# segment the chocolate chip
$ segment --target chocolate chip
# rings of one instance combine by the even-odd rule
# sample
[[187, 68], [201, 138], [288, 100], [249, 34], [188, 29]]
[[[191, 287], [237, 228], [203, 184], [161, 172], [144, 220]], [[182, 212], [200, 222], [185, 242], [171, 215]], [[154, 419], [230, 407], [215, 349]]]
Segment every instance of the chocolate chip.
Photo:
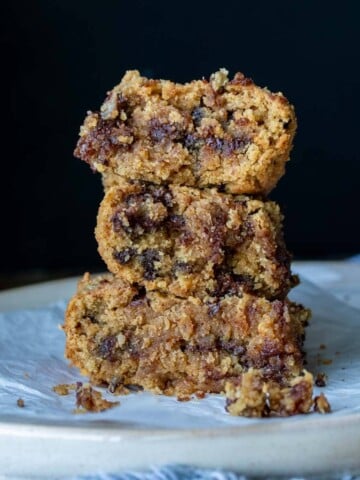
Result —
[[203, 109], [200, 107], [196, 107], [191, 113], [192, 118], [195, 126], [199, 126], [203, 117], [204, 117]]
[[219, 342], [219, 347], [224, 350], [231, 354], [239, 356], [244, 354], [246, 352], [246, 348], [242, 345], [240, 345], [238, 341], [233, 340], [231, 341], [226, 341], [222, 340], [220, 341]]
[[283, 126], [286, 131], [289, 127], [291, 123], [291, 119], [283, 123]]
[[189, 150], [193, 150], [199, 146], [200, 146], [198, 136], [194, 134], [188, 134], [184, 136], [183, 142], [184, 146]]
[[208, 305], [208, 313], [210, 317], [214, 316], [219, 312], [220, 308], [220, 304], [218, 303], [212, 303]]
[[86, 318], [90, 320], [90, 322], [94, 324], [98, 324], [99, 323], [95, 315], [93, 314], [88, 314], [87, 313]]
[[185, 220], [183, 216], [179, 215], [170, 215], [167, 220], [168, 222], [168, 223], [172, 229], [181, 230], [185, 225]]
[[91, 130], [88, 134], [80, 138], [74, 153], [75, 156], [91, 164], [93, 161], [106, 165], [108, 164], [108, 159], [119, 150], [128, 150], [131, 148], [133, 133], [131, 129], [118, 119], [112, 120], [103, 120], [100, 115], [97, 119], [97, 123], [95, 128]]
[[170, 193], [159, 188], [158, 189], [139, 194], [132, 194], [127, 197], [121, 206], [114, 213], [111, 219], [113, 226], [113, 230], [118, 233], [124, 231], [131, 236], [137, 236], [141, 235], [145, 232], [149, 232], [160, 227], [167, 218], [167, 209], [158, 218], [151, 218], [148, 203], [152, 201], [153, 204], [159, 203], [170, 205], [172, 201], [172, 197]]
[[127, 112], [129, 107], [128, 99], [121, 93], [120, 92], [117, 96], [117, 108], [120, 113], [121, 110]]
[[178, 261], [174, 263], [173, 270], [176, 274], [176, 272], [186, 273], [190, 273], [193, 271], [193, 267], [192, 264], [186, 262]]
[[120, 251], [115, 251], [113, 254], [114, 259], [118, 261], [122, 265], [127, 263], [133, 258], [136, 253], [136, 250], [132, 248], [126, 248]]
[[114, 358], [116, 350], [117, 340], [116, 336], [109, 336], [104, 338], [100, 341], [100, 342], [97, 349], [97, 355], [104, 359], [112, 361]]
[[218, 298], [227, 295], [231, 296], [236, 295], [241, 295], [243, 290], [244, 291], [251, 293], [254, 288], [253, 280], [249, 276], [243, 275], [237, 275], [231, 272], [232, 271], [227, 271], [222, 268], [217, 268], [219, 269], [215, 269], [215, 276], [217, 284], [215, 291], [211, 292], [211, 296], [214, 296]]
[[134, 296], [131, 301], [130, 305], [132, 306], [136, 306], [143, 302], [146, 298], [146, 291], [145, 287], [141, 286], [142, 287], [138, 287], [138, 291]]
[[163, 186], [149, 186], [147, 191], [145, 192], [149, 195], [155, 200], [162, 203], [167, 207], [169, 208], [173, 206], [173, 197], [171, 191], [167, 188]]
[[183, 135], [183, 128], [178, 124], [166, 123], [162, 123], [156, 118], [152, 118], [149, 123], [149, 131], [151, 139], [155, 142], [160, 142], [166, 139], [171, 141], [180, 140]]
[[154, 263], [160, 260], [160, 256], [158, 251], [154, 249], [146, 249], [139, 257], [141, 263], [144, 270], [144, 278], [147, 280], [151, 280], [155, 279], [157, 275], [156, 273], [156, 269], [154, 265]]
[[205, 144], [209, 147], [218, 152], [225, 155], [230, 155], [236, 151], [242, 149], [247, 146], [251, 139], [246, 136], [240, 136], [229, 139], [216, 137], [211, 135], [205, 139]]

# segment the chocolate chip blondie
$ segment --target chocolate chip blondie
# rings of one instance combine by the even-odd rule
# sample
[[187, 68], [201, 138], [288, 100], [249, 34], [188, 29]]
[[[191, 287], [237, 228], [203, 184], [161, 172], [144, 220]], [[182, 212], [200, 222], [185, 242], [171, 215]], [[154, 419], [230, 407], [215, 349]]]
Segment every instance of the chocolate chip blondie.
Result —
[[191, 294], [200, 298], [221, 296], [241, 290], [258, 294], [270, 299], [283, 299], [296, 281], [290, 270], [290, 257], [285, 246], [282, 233], [282, 216], [276, 203], [247, 197], [220, 193], [215, 189], [198, 189], [176, 185], [161, 186], [148, 183], [123, 181], [121, 185], [108, 188], [99, 210], [96, 233], [100, 254], [111, 272], [129, 282], [145, 286], [147, 291], [158, 290], [185, 298]]
[[208, 392], [224, 392], [225, 384], [239, 384], [239, 376], [254, 368], [263, 381], [285, 386], [295, 377], [301, 374], [303, 366], [303, 351], [304, 330], [309, 318], [309, 311], [287, 299], [270, 301], [243, 291], [224, 294], [212, 303], [190, 296], [184, 299], [156, 291], [148, 292], [142, 287], [137, 287], [109, 274], [93, 278], [86, 274], [80, 283], [77, 292], [68, 305], [64, 327], [66, 335], [66, 356], [83, 374], [88, 375], [94, 384], [107, 385], [112, 392], [122, 392], [124, 388], [143, 388], [158, 394], [175, 395], [183, 399], [193, 394], [201, 396]]
[[296, 120], [293, 108], [281, 93], [272, 93], [267, 89], [256, 86], [252, 80], [238, 72], [230, 81], [226, 69], [221, 69], [206, 80], [197, 80], [184, 84], [141, 77], [138, 71], [128, 71], [119, 84], [110, 91], [99, 112], [89, 112], [81, 129], [75, 155], [90, 164], [93, 169], [105, 173], [112, 173], [128, 179], [135, 179], [161, 184], [179, 184], [201, 188], [217, 186], [230, 193], [241, 194], [266, 194], [272, 190], [284, 172], [285, 164], [289, 157], [296, 126]]
[[[138, 71], [128, 71], [119, 84], [112, 89], [98, 112], [88, 112], [74, 154], [91, 165], [92, 170], [101, 172], [105, 193], [99, 209], [95, 234], [100, 254], [111, 273], [93, 278], [85, 274], [67, 308], [64, 326], [67, 358], [97, 385], [106, 386], [112, 394], [143, 389], [159, 394], [174, 395], [183, 400], [209, 393], [225, 393], [226, 409], [231, 415], [256, 416], [284, 416], [308, 412], [314, 403], [312, 399], [313, 376], [304, 370], [303, 344], [310, 311], [288, 300], [287, 293], [297, 282], [290, 269], [290, 257], [284, 242], [282, 230], [283, 217], [277, 204], [265, 198], [284, 173], [296, 128], [294, 109], [283, 95], [255, 85], [253, 81], [238, 72], [230, 81], [226, 69], [221, 69], [206, 80], [197, 80], [184, 84], [141, 77]], [[317, 411], [330, 411], [321, 398], [316, 404]]]

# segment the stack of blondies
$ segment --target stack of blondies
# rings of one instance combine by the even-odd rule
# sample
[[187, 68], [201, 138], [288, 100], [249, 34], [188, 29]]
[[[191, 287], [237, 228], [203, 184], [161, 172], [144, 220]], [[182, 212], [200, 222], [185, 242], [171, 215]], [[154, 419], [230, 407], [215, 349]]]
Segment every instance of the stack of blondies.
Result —
[[290, 271], [290, 256], [283, 241], [282, 222], [283, 218], [278, 205], [266, 197], [283, 174], [297, 126], [293, 108], [282, 94], [257, 87], [250, 79], [239, 73], [229, 80], [227, 71], [223, 68], [209, 78], [184, 84], [141, 77], [137, 71], [128, 71], [119, 85], [109, 92], [99, 112], [89, 112], [82, 127], [75, 154], [102, 174], [105, 194], [99, 209], [96, 230], [99, 252], [111, 273], [92, 278], [86, 273], [67, 309], [64, 329], [67, 337], [66, 355], [94, 384], [105, 385], [114, 393], [143, 389], [159, 394], [174, 395], [183, 400], [209, 393], [226, 393], [226, 409], [232, 414], [251, 416], [290, 415], [309, 411], [312, 404], [312, 375], [303, 370], [303, 345], [305, 328], [310, 311], [286, 298], [297, 280]]

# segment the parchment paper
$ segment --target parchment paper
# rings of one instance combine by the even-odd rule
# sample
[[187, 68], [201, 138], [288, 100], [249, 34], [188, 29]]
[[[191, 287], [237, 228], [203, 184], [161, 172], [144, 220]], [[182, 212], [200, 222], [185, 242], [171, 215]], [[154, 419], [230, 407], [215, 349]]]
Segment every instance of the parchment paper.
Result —
[[[218, 428], [243, 425], [256, 422], [304, 422], [315, 414], [299, 416], [285, 419], [248, 419], [231, 417], [224, 410], [224, 397], [210, 394], [206, 399], [180, 402], [173, 398], [157, 396], [145, 392], [116, 397], [108, 394], [103, 390], [104, 396], [111, 400], [120, 400], [121, 405], [105, 412], [79, 415], [73, 413], [75, 406], [75, 395], [60, 396], [51, 390], [53, 386], [61, 383], [86, 382], [86, 378], [80, 376], [76, 369], [69, 367], [63, 355], [65, 338], [58, 326], [62, 325], [66, 299], [45, 308], [0, 314], [0, 421], [51, 425], [58, 424], [65, 425], [100, 426], [135, 428]], [[307, 335], [306, 347], [308, 363], [307, 367], [312, 373], [325, 372], [328, 376], [328, 385], [323, 388], [315, 388], [315, 393], [324, 392], [331, 404], [334, 415], [360, 414], [360, 310], [350, 307], [305, 280], [291, 295], [294, 300], [312, 308], [313, 316]], [[25, 403], [24, 409], [17, 406], [17, 398], [22, 398]], [[326, 349], [319, 348], [322, 343]]]

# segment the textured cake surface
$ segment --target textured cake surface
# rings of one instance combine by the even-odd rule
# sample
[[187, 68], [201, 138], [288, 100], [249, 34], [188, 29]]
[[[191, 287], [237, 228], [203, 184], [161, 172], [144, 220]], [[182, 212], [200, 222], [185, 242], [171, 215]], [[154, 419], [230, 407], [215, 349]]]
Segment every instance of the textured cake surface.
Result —
[[265, 88], [260, 88], [242, 74], [238, 72], [230, 82], [226, 70], [222, 69], [206, 80], [198, 80], [185, 84], [174, 83], [170, 81], [147, 79], [135, 71], [128, 71], [119, 84], [110, 91], [99, 112], [89, 112], [81, 129], [75, 155], [89, 163], [94, 170], [130, 179], [135, 179], [157, 183], [176, 184], [199, 187], [218, 186], [230, 193], [251, 194], [266, 194], [273, 188], [284, 173], [285, 164], [289, 157], [296, 126], [296, 121], [293, 108], [281, 93], [272, 93]]
[[293, 376], [301, 374], [303, 363], [302, 347], [305, 327], [309, 317], [309, 311], [287, 300], [270, 301], [241, 291], [234, 295], [225, 295], [212, 304], [193, 297], [183, 299], [153, 291], [145, 294], [144, 289], [137, 288], [109, 274], [91, 279], [87, 273], [79, 286], [78, 291], [68, 305], [64, 327], [66, 335], [66, 357], [96, 384], [109, 386], [111, 392], [121, 391], [125, 387], [146, 389], [158, 394], [175, 395], [182, 399], [192, 394], [202, 395], [209, 392], [224, 392], [226, 382], [237, 383], [240, 375], [253, 367], [266, 382], [274, 382], [285, 387]]
[[282, 216], [278, 206], [274, 202], [220, 193], [215, 189], [201, 190], [178, 185], [160, 186], [152, 184], [123, 182], [121, 186], [108, 188], [99, 210], [96, 234], [100, 253], [110, 271], [131, 283], [145, 286], [146, 290], [159, 290], [184, 298], [191, 295], [203, 298], [220, 296], [243, 289], [263, 295], [268, 298], [284, 298], [295, 281], [290, 270], [290, 256], [286, 250], [282, 234]]

